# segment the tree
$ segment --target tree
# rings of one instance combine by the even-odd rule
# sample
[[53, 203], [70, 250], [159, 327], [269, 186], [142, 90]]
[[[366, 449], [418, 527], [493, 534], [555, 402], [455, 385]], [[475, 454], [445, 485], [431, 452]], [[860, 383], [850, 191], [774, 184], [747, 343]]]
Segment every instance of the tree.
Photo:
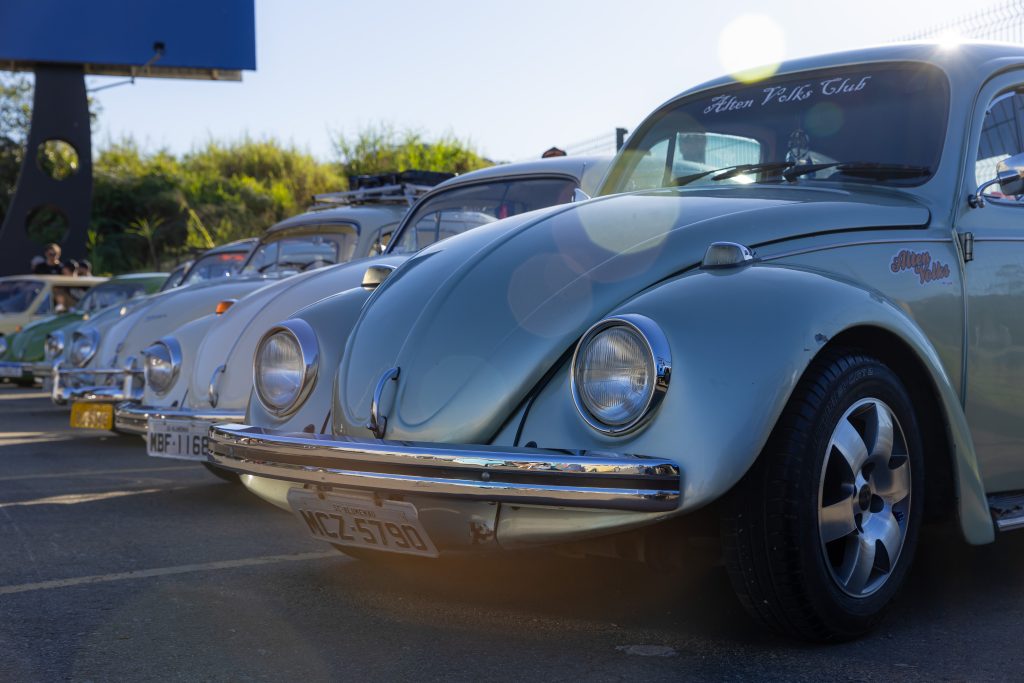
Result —
[[0, 222], [2, 222], [12, 199], [15, 190], [31, 119], [32, 83], [29, 77], [21, 74], [0, 74]]
[[383, 173], [413, 169], [457, 173], [463, 173], [492, 165], [490, 161], [480, 156], [468, 141], [462, 141], [448, 133], [433, 141], [426, 140], [421, 133], [411, 130], [399, 132], [389, 123], [364, 128], [352, 137], [339, 133], [333, 141], [341, 169], [346, 176]]

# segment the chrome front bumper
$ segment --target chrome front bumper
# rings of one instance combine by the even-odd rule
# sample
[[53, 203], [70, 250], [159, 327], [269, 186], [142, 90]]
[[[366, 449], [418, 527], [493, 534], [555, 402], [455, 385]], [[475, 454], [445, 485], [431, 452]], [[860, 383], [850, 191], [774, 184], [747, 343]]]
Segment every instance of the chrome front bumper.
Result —
[[241, 423], [245, 417], [244, 412], [208, 410], [192, 410], [180, 408], [145, 406], [128, 402], [118, 405], [115, 411], [115, 431], [146, 436], [148, 422], [151, 418], [158, 419], [183, 419], [208, 422], [212, 425], [222, 423]]
[[21, 368], [23, 376], [31, 376], [36, 379], [45, 379], [51, 377], [53, 370], [53, 366], [51, 362], [45, 361], [29, 361], [17, 363]]
[[239, 473], [311, 485], [355, 489], [432, 498], [446, 498], [488, 502], [654, 513], [676, 510], [681, 502], [682, 481], [678, 465], [666, 459], [597, 452], [565, 452], [552, 450], [452, 444], [436, 444], [390, 441], [361, 441], [342, 436], [295, 433], [277, 433], [245, 425], [215, 425], [210, 432], [210, 460], [219, 467]]
[[[62, 405], [71, 400], [79, 400], [93, 402], [118, 403], [124, 401], [138, 402], [142, 399], [143, 391], [142, 386], [136, 387], [135, 379], [143, 377], [143, 369], [109, 368], [67, 368], [57, 365], [52, 369], [53, 383], [50, 396], [55, 404]], [[107, 384], [98, 383], [105, 377]]]

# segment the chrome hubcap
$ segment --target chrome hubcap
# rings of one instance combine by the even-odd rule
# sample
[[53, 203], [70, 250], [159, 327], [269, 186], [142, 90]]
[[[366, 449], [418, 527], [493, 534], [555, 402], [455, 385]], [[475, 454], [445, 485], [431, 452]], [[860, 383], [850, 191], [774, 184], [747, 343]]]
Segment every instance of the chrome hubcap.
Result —
[[906, 536], [911, 499], [911, 471], [904, 435], [896, 417], [888, 406], [878, 399], [868, 398], [859, 401], [849, 408], [836, 425], [826, 451], [819, 491], [818, 527], [822, 550], [833, 579], [842, 590], [853, 597], [866, 597], [881, 588], [897, 564]]

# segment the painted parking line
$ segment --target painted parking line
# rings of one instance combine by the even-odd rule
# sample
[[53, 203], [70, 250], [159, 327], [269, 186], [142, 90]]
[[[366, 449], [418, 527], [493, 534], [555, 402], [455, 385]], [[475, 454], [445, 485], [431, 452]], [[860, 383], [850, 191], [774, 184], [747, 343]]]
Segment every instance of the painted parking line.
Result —
[[96, 470], [18, 475], [0, 477], [0, 482], [50, 478], [66, 478], [90, 476], [104, 476], [109, 475], [157, 472], [180, 471], [188, 470], [205, 474], [204, 470], [194, 465], [187, 465], [183, 466], [155, 467], [126, 469]]
[[284, 562], [294, 562], [309, 561], [329, 558], [344, 559], [337, 551], [321, 551], [286, 555], [275, 555], [214, 562], [199, 564], [192, 564], [108, 574], [79, 577], [16, 585], [0, 586], [0, 595], [4, 595], [77, 586], [83, 585], [130, 580], [188, 573], [223, 570], [272, 564]]
[[94, 502], [129, 496], [180, 490], [187, 487], [159, 487], [155, 488], [85, 493], [67, 494], [27, 500], [0, 503], [0, 508], [33, 506], [40, 505], [70, 505]]

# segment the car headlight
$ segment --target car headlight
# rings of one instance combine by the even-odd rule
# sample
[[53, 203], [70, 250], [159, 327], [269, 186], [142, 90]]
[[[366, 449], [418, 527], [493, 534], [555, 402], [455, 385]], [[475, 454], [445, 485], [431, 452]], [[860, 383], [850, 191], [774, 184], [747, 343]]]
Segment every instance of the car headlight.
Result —
[[593, 428], [603, 433], [615, 435], [627, 433], [640, 427], [652, 416], [666, 392], [671, 374], [671, 356], [666, 336], [651, 319], [639, 315], [627, 314], [602, 320], [587, 331], [580, 340], [573, 355], [570, 381], [574, 402], [581, 416]]
[[5, 336], [0, 336], [0, 357], [6, 354], [8, 350], [9, 346], [7, 340]]
[[69, 359], [74, 366], [79, 367], [85, 366], [95, 355], [97, 351], [99, 343], [99, 333], [93, 329], [79, 330], [74, 333], [69, 354]]
[[63, 353], [65, 346], [65, 337], [63, 331], [57, 330], [47, 335], [44, 344], [44, 353], [46, 360], [51, 361], [57, 358]]
[[316, 336], [311, 326], [303, 320], [293, 319], [276, 325], [265, 334], [256, 349], [254, 360], [254, 385], [258, 399], [271, 414], [278, 416], [288, 415], [295, 411], [309, 395], [316, 383], [319, 356]]
[[182, 360], [182, 354], [180, 345], [174, 337], [166, 337], [143, 350], [145, 383], [158, 395], [164, 395], [174, 384], [180, 371]]

